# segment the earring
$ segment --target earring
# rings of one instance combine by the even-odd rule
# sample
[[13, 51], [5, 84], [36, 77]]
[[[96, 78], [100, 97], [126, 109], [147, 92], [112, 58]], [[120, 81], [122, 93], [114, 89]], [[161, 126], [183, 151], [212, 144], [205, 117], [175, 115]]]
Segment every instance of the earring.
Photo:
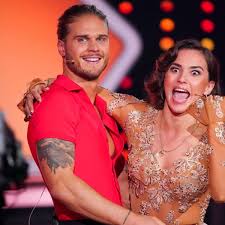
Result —
[[197, 110], [196, 115], [198, 117], [200, 117], [201, 111], [204, 106], [204, 102], [200, 97], [196, 102], [196, 104], [195, 102]]

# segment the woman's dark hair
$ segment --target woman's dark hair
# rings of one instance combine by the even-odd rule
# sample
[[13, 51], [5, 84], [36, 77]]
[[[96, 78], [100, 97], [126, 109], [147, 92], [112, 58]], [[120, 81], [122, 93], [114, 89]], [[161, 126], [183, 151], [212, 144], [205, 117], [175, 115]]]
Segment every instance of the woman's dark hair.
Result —
[[167, 51], [162, 54], [155, 62], [154, 68], [152, 73], [150, 77], [146, 80], [145, 85], [145, 89], [148, 95], [148, 100], [152, 106], [158, 109], [162, 109], [164, 105], [165, 98], [164, 89], [164, 82], [165, 74], [169, 68], [171, 64], [175, 61], [178, 55], [179, 50], [186, 49], [191, 49], [200, 51], [203, 55], [206, 61], [208, 69], [209, 76], [209, 80], [215, 82], [215, 86], [213, 90], [212, 89], [212, 94], [221, 94], [219, 75], [220, 71], [219, 64], [217, 60], [211, 51], [206, 48], [202, 47], [199, 41], [194, 39], [185, 39], [175, 43], [174, 47], [171, 48]]
[[57, 34], [59, 40], [64, 40], [66, 37], [69, 31], [68, 28], [68, 24], [73, 23], [75, 18], [78, 17], [89, 14], [90, 15], [94, 15], [96, 16], [105, 22], [108, 27], [108, 22], [105, 14], [100, 10], [95, 7], [97, 6], [85, 4], [77, 4], [79, 5], [74, 5], [67, 9], [63, 14], [58, 20]]

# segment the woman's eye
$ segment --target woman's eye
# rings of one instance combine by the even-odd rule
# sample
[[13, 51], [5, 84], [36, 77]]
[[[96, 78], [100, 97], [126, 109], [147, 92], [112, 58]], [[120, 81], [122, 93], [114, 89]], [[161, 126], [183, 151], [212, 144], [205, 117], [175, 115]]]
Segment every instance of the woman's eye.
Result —
[[200, 75], [200, 71], [196, 70], [193, 70], [192, 73], [192, 75], [196, 75], [194, 76], [199, 75]]
[[175, 67], [171, 67], [170, 70], [172, 72], [177, 73], [179, 70], [179, 68]]

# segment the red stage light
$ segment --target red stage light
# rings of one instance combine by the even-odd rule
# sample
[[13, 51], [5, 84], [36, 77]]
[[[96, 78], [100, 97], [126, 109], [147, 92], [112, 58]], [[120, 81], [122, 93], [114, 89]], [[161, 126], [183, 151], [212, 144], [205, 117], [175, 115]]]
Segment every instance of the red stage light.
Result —
[[131, 2], [127, 1], [124, 1], [120, 3], [119, 4], [118, 8], [121, 13], [124, 14], [130, 14], [133, 10], [133, 6]]
[[206, 0], [205, 0], [200, 3], [200, 7], [202, 11], [209, 14], [214, 12], [215, 8], [214, 3], [210, 1]]
[[120, 85], [120, 87], [124, 89], [128, 89], [132, 88], [133, 84], [133, 82], [131, 78], [127, 76], [122, 80], [122, 81]]
[[200, 24], [201, 29], [205, 32], [210, 33], [214, 31], [215, 27], [215, 26], [214, 22], [208, 19], [205, 19], [201, 21]]
[[163, 0], [165, 1], [161, 1], [160, 4], [160, 9], [164, 12], [170, 12], [174, 10], [174, 3], [172, 1], [168, 0]]

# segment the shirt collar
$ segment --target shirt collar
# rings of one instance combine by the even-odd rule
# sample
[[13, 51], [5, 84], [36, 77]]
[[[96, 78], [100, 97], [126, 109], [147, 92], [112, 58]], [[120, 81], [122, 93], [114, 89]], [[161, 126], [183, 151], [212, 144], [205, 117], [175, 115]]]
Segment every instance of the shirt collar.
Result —
[[[95, 102], [95, 104], [98, 109], [102, 119], [103, 123], [112, 131], [116, 133], [118, 133], [117, 128], [117, 126], [114, 120], [107, 114], [106, 109], [107, 108], [106, 103], [100, 96], [96, 95]], [[56, 80], [55, 80], [54, 84], [62, 86], [64, 88], [69, 91], [80, 91], [84, 89], [81, 87], [65, 75], [58, 75]]]
[[70, 91], [79, 91], [84, 89], [81, 87], [65, 75], [58, 75], [57, 78], [54, 83], [61, 86], [67, 90]]
[[[100, 115], [102, 119], [103, 124], [111, 130], [116, 136], [120, 138], [120, 135], [116, 123], [107, 112], [107, 105], [106, 103], [100, 96], [96, 95], [95, 100], [95, 104], [99, 111]], [[69, 91], [75, 91], [79, 92], [83, 90], [84, 91], [82, 87], [81, 87], [65, 75], [58, 75], [56, 81], [55, 79], [54, 84], [58, 85]], [[91, 102], [90, 103], [91, 105]]]
[[106, 103], [100, 96], [96, 95], [95, 102], [95, 104], [98, 109], [104, 125], [110, 129], [112, 131], [117, 134], [119, 134], [118, 131], [116, 123], [114, 119], [112, 119], [111, 115], [110, 117], [108, 113], [107, 112], [107, 107]]

